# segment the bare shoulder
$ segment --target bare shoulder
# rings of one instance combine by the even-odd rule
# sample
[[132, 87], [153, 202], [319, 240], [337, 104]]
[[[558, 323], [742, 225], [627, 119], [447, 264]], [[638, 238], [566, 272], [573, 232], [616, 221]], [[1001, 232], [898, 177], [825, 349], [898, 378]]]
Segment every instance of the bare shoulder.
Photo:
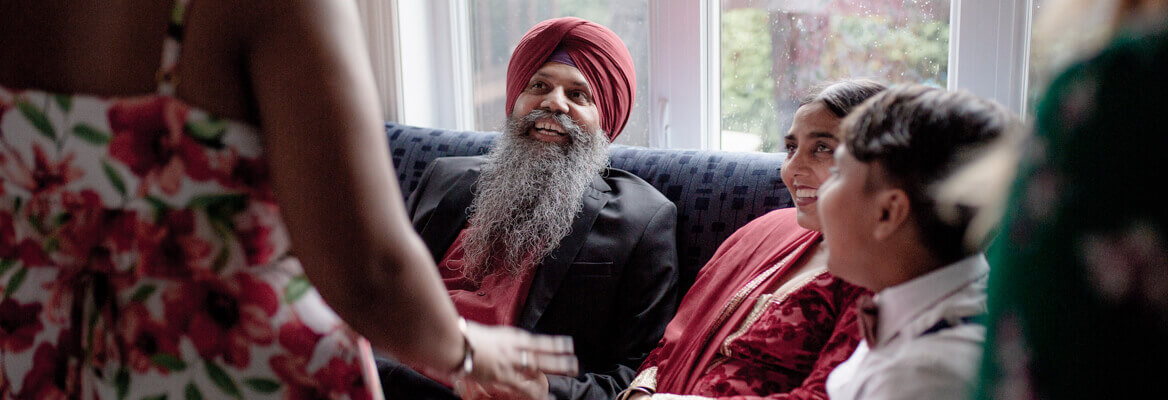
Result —
[[272, 29], [283, 30], [299, 30], [308, 29], [325, 31], [332, 27], [331, 23], [351, 23], [357, 12], [356, 3], [352, 0], [254, 0], [243, 2], [228, 0], [211, 0], [216, 3], [222, 3], [225, 9], [233, 9], [240, 18], [245, 18], [249, 25], [254, 33], [261, 33], [266, 30]]
[[332, 73], [337, 61], [353, 61], [351, 56], [363, 53], [364, 49], [358, 9], [353, 0], [255, 0], [244, 2], [234, 2], [230, 0], [214, 0], [225, 3], [239, 3], [225, 6], [235, 8], [243, 25], [247, 27], [243, 35], [246, 43], [253, 51], [252, 58], [261, 53], [264, 60], [284, 64], [300, 62], [306, 66], [315, 62], [322, 62], [327, 65], [318, 65], [312, 68], [325, 70], [318, 72]]

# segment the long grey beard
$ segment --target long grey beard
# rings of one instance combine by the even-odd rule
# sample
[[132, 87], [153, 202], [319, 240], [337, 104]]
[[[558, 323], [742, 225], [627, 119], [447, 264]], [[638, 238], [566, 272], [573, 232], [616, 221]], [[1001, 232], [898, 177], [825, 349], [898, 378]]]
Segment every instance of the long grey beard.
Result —
[[[508, 117], [504, 131], [486, 157], [487, 161], [477, 182], [475, 195], [470, 207], [469, 229], [464, 238], [464, 276], [477, 283], [500, 267], [515, 276], [536, 265], [570, 233], [572, 223], [582, 208], [582, 197], [593, 179], [608, 166], [609, 160], [607, 153], [608, 141], [603, 132], [587, 133], [566, 115], [536, 110], [520, 119]], [[549, 116], [555, 118], [572, 139], [560, 145], [538, 141], [527, 134], [536, 121]]]

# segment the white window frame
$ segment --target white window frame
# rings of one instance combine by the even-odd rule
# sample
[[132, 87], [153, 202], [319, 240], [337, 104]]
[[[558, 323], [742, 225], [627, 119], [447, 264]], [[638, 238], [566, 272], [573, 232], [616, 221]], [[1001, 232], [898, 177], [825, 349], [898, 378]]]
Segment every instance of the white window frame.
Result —
[[1028, 81], [1030, 37], [1033, 4], [1033, 0], [951, 0], [950, 41], [948, 89], [964, 89], [985, 98], [993, 99], [1021, 117], [1025, 118]]
[[397, 12], [395, 16], [397, 42], [396, 68], [400, 73], [400, 101], [395, 105], [398, 111], [397, 118], [391, 120], [411, 125], [446, 129], [473, 130], [474, 116], [473, 91], [469, 42], [469, 25], [466, 0], [372, 0], [396, 3]]
[[[720, 149], [720, 94], [720, 0], [649, 0], [650, 57], [648, 94], [650, 107], [650, 147], [689, 149]], [[384, 0], [393, 4], [393, 22], [398, 29], [365, 30], [398, 36], [385, 42], [395, 44], [388, 65], [378, 65], [376, 56], [373, 68], [394, 71], [379, 73], [379, 81], [386, 76], [396, 79], [394, 99], [396, 104], [387, 105], [387, 119], [411, 125], [460, 130], [475, 130], [467, 2], [472, 0]], [[951, 0], [948, 88], [968, 90], [980, 96], [995, 100], [1019, 115], [1025, 115], [1032, 0]], [[379, 45], [378, 40], [369, 40], [371, 46]]]

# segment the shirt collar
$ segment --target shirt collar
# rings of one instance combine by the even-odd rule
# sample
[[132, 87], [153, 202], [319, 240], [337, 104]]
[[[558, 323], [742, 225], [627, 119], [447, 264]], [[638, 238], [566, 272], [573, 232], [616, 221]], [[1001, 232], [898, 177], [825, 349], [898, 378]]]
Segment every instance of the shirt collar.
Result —
[[943, 267], [911, 280], [883, 290], [873, 298], [879, 310], [879, 317], [877, 333], [880, 343], [885, 343], [922, 313], [965, 286], [989, 273], [989, 266], [983, 254], [979, 253]]

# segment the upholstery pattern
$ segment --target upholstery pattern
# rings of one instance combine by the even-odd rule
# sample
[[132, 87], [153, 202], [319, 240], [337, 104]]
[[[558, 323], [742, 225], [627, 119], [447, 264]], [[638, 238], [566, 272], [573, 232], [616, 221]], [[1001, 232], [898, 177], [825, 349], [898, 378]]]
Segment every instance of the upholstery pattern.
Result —
[[[614, 144], [610, 149], [611, 166], [637, 175], [655, 187], [676, 204], [678, 210], [677, 241], [682, 293], [691, 285], [699, 269], [710, 259], [720, 243], [741, 226], [771, 210], [794, 206], [791, 197], [780, 177], [780, 170], [784, 157], [780, 154], [748, 153], [690, 150], [652, 149]], [[394, 165], [403, 195], [407, 197], [416, 187], [427, 164], [438, 157], [482, 155], [487, 152], [498, 133], [447, 130], [415, 127], [387, 122], [386, 128]]]

